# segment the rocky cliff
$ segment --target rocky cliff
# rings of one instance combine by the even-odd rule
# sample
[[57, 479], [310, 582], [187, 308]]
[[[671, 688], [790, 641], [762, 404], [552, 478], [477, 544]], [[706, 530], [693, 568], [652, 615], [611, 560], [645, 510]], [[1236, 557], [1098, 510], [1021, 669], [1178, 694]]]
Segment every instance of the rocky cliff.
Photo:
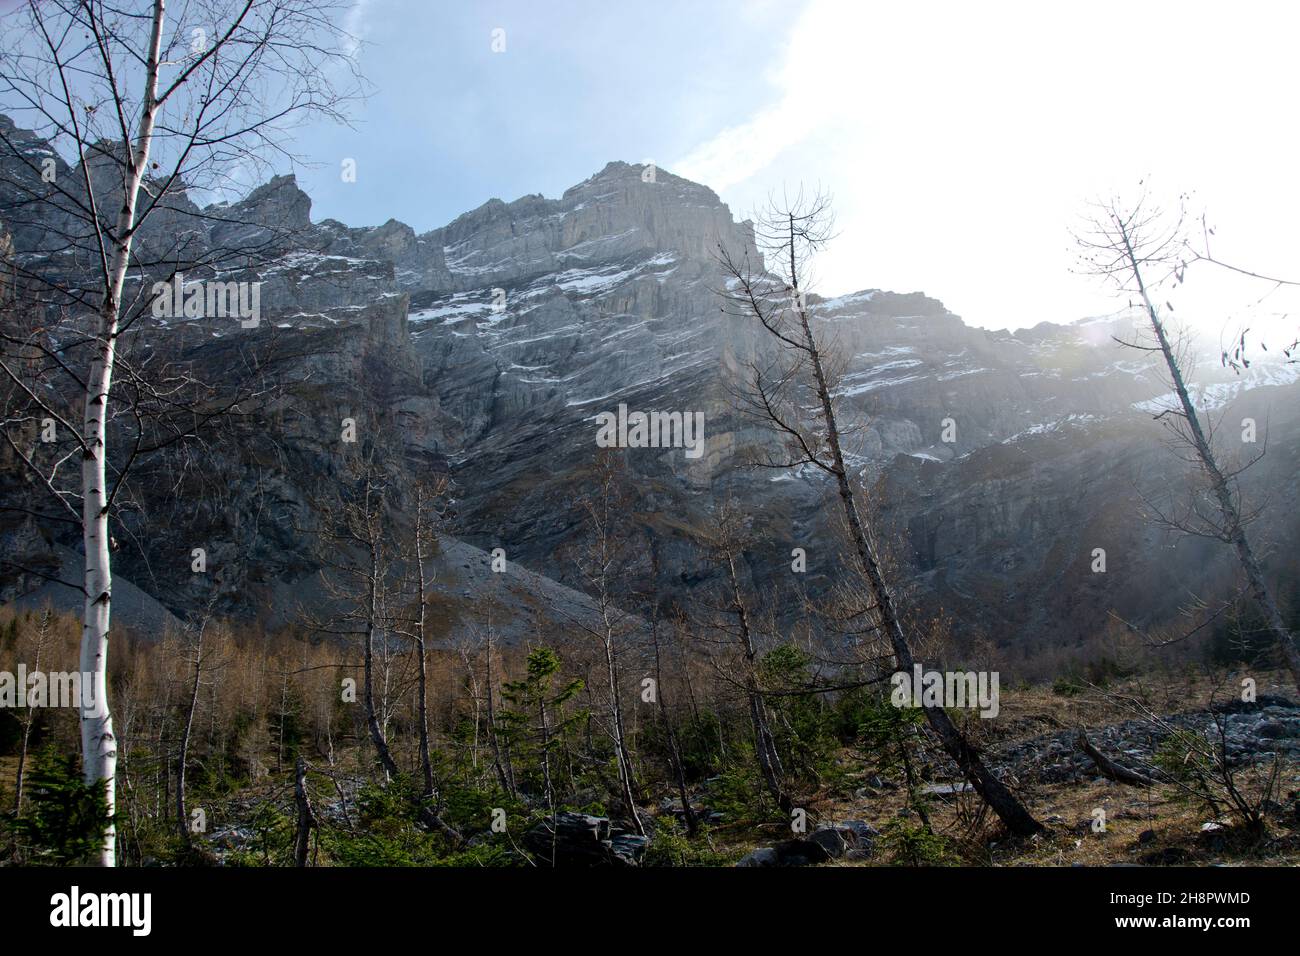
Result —
[[[717, 249], [751, 249], [753, 234], [707, 187], [640, 166], [612, 163], [557, 199], [494, 200], [424, 235], [395, 220], [370, 229], [310, 219], [310, 200], [291, 177], [277, 177], [238, 203], [200, 210], [180, 192], [144, 238], [152, 259], [135, 277], [144, 284], [163, 268], [261, 282], [263, 322], [251, 330], [228, 318], [142, 321], [136, 348], [158, 348], [216, 374], [259, 342], [289, 343], [299, 354], [286, 392], [256, 424], [214, 439], [214, 468], [180, 486], [142, 487], [142, 506], [122, 516], [121, 573], [172, 610], [183, 611], [201, 597], [184, 561], [192, 541], [208, 542], [231, 612], [283, 618], [284, 595], [313, 576], [320, 559], [304, 534], [339, 470], [338, 423], [355, 417], [398, 485], [428, 471], [447, 472], [456, 483], [455, 532], [465, 547], [504, 548], [512, 561], [566, 585], [579, 586], [568, 551], [584, 541], [576, 499], [590, 484], [599, 414], [617, 409], [704, 414], [705, 444], [698, 458], [677, 447], [625, 449], [633, 497], [625, 531], [648, 531], [657, 551], [661, 593], [686, 600], [713, 575], [692, 544], [690, 530], [725, 497], [748, 508], [760, 543], [746, 556], [749, 581], [772, 605], [792, 614], [796, 589], [824, 589], [841, 575], [839, 533], [825, 480], [808, 470], [779, 472], [742, 467], [750, 451], [772, 446], [772, 435], [736, 407], [745, 363], [769, 347], [753, 328], [720, 310]], [[1169, 391], [1147, 356], [1119, 348], [1111, 338], [1132, 326], [1124, 315], [1008, 332], [972, 328], [927, 295], [868, 290], [832, 299], [811, 298], [820, 331], [845, 363], [837, 394], [851, 431], [850, 449], [906, 586], [930, 609], [948, 611], [965, 635], [978, 633], [1026, 653], [1079, 641], [1106, 626], [1111, 612], [1149, 624], [1168, 618], [1187, 595], [1224, 586], [1230, 557], [1209, 544], [1174, 539], [1143, 520], [1144, 500], [1186, 480], [1186, 468], [1164, 447], [1153, 415]], [[1229, 425], [1248, 415], [1268, 424], [1269, 455], [1250, 474], [1249, 491], [1268, 487], [1275, 570], [1288, 571], [1300, 496], [1300, 386], [1295, 365], [1269, 364], [1238, 377], [1214, 366], [1197, 369], [1203, 403]], [[12, 210], [25, 169], [0, 160], [0, 212], [24, 269], [66, 270], [67, 250], [51, 248], [47, 231]], [[31, 524], [7, 518], [6, 541], [33, 548]], [[60, 531], [39, 529], [49, 552], [69, 543]], [[808, 551], [807, 574], [791, 572], [790, 551]], [[1094, 548], [1107, 550], [1106, 573], [1090, 570]], [[243, 247], [259, 251], [241, 261], [219, 252]], [[10, 600], [33, 582], [6, 580]], [[48, 147], [31, 137], [24, 146], [37, 156]]]

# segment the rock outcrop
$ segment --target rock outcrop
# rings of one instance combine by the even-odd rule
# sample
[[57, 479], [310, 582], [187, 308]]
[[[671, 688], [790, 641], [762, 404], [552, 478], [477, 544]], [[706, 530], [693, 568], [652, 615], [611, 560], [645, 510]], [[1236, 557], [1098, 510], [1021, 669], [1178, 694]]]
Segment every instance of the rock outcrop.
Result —
[[[469, 547], [506, 549], [510, 561], [574, 587], [581, 583], [564, 554], [584, 541], [577, 498], [589, 484], [599, 413], [618, 409], [703, 414], [706, 440], [698, 458], [677, 447], [629, 449], [623, 454], [634, 502], [622, 531], [654, 539], [662, 593], [683, 597], [716, 583], [689, 530], [724, 497], [745, 505], [760, 543], [745, 556], [746, 584], [791, 610], [797, 588], [817, 593], [837, 579], [843, 566], [829, 485], [810, 468], [773, 472], [742, 467], [754, 450], [776, 448], [773, 435], [736, 406], [748, 363], [768, 355], [766, 339], [719, 308], [717, 249], [752, 250], [753, 234], [708, 188], [644, 166], [613, 163], [559, 197], [490, 202], [422, 235], [395, 219], [370, 229], [310, 220], [311, 202], [291, 176], [277, 177], [237, 203], [198, 209], [179, 187], [167, 213], [141, 235], [192, 275], [261, 282], [263, 322], [252, 330], [228, 319], [141, 321], [124, 347], [171, 355], [214, 377], [248, 359], [248, 348], [274, 340], [302, 354], [264, 422], [214, 440], [211, 474], [188, 477], [183, 500], [161, 479], [124, 521], [120, 572], [177, 612], [198, 597], [175, 555], [204, 540], [225, 568], [227, 611], [281, 617], [277, 596], [313, 576], [320, 562], [302, 534], [339, 475], [338, 427], [345, 416], [360, 420], [398, 487], [434, 470], [456, 482], [456, 533]], [[1110, 337], [1132, 325], [1125, 315], [1009, 332], [972, 328], [928, 295], [870, 290], [811, 302], [819, 329], [844, 360], [837, 391], [854, 467], [867, 487], [902, 579], [924, 608], [947, 611], [964, 635], [980, 634], [1026, 655], [1074, 643], [1106, 627], [1112, 611], [1146, 626], [1168, 618], [1186, 595], [1218, 588], [1230, 572], [1232, 556], [1203, 542], [1177, 540], [1141, 520], [1144, 496], [1180, 486], [1186, 470], [1161, 444], [1153, 415], [1169, 391], [1148, 356], [1119, 349]], [[1269, 455], [1248, 475], [1246, 489], [1270, 488], [1273, 540], [1293, 543], [1300, 534], [1300, 366], [1270, 363], [1237, 377], [1219, 368], [1198, 368], [1201, 399], [1227, 422], [1250, 416], [1269, 423]], [[34, 222], [10, 220], [32, 164], [0, 157], [0, 215], [26, 268], [65, 274], [69, 259]], [[70, 181], [77, 176], [42, 140], [5, 127], [31, 161], [49, 156]], [[798, 546], [809, 554], [806, 574], [792, 574], [789, 554]], [[5, 494], [34, 493], [10, 471]], [[1090, 568], [1097, 547], [1108, 553], [1106, 574]], [[227, 248], [253, 248], [257, 255], [221, 255]], [[9, 580], [9, 598], [33, 583]]]

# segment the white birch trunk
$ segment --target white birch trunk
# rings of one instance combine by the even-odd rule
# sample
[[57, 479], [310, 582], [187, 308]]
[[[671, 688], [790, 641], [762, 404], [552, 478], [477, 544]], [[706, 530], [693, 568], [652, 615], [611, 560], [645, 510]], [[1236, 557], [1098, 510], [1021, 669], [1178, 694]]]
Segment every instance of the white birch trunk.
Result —
[[[81, 712], [81, 736], [84, 780], [89, 784], [103, 785], [109, 814], [115, 813], [115, 779], [117, 748], [107, 696], [107, 662], [111, 604], [111, 566], [109, 542], [106, 446], [109, 394], [112, 380], [122, 292], [129, 263], [137, 199], [148, 162], [157, 108], [158, 68], [165, 0], [155, 0], [140, 125], [134, 145], [129, 145], [128, 164], [123, 184], [122, 207], [118, 213], [104, 297], [98, 318], [96, 352], [87, 378], [82, 437], [86, 448], [82, 464], [84, 577], [85, 597], [80, 663], [83, 679], [91, 682], [92, 705]], [[101, 866], [115, 866], [115, 825], [107, 826], [98, 860]]]

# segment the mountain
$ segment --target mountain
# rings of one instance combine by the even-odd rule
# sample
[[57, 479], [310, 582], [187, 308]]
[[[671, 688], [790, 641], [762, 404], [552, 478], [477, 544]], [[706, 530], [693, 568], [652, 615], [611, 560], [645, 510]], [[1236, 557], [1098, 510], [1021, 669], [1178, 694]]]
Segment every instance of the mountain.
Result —
[[[692, 542], [692, 529], [725, 498], [746, 508], [759, 544], [746, 555], [746, 581], [787, 626], [795, 623], [798, 591], [822, 592], [842, 576], [843, 558], [828, 482], [812, 469], [776, 471], [744, 467], [753, 451], [777, 448], [771, 433], [737, 406], [748, 363], [771, 353], [766, 338], [720, 308], [718, 248], [753, 254], [754, 235], [709, 188], [662, 171], [616, 161], [555, 199], [493, 200], [423, 235], [396, 220], [362, 229], [310, 218], [311, 201], [291, 176], [277, 177], [236, 203], [200, 209], [180, 191], [141, 239], [158, 265], [140, 269], [136, 288], [181, 265], [188, 277], [261, 281], [262, 322], [248, 329], [232, 318], [141, 318], [134, 347], [162, 351], [214, 377], [246, 360], [249, 347], [273, 342], [296, 353], [286, 392], [260, 419], [214, 436], [207, 471], [169, 483], [147, 470], [136, 479], [140, 503], [123, 514], [119, 573], [175, 613], [200, 605], [211, 586], [188, 570], [190, 548], [205, 545], [225, 611], [283, 624], [321, 565], [320, 544], [309, 535], [341, 472], [340, 423], [350, 417], [400, 489], [422, 474], [447, 474], [456, 487], [450, 551], [503, 548], [511, 562], [570, 589], [583, 587], [573, 560], [586, 541], [578, 498], [591, 487], [599, 414], [628, 410], [703, 414], [705, 442], [698, 458], [679, 448], [626, 449], [630, 501], [623, 532], [652, 542], [659, 594], [688, 602], [714, 583], [714, 573]], [[1222, 593], [1232, 574], [1231, 555], [1214, 543], [1174, 537], [1142, 518], [1150, 499], [1182, 486], [1188, 470], [1163, 444], [1155, 415], [1169, 392], [1149, 354], [1123, 349], [1112, 338], [1131, 333], [1134, 318], [1126, 313], [1011, 332], [973, 328], [928, 295], [870, 289], [836, 298], [810, 297], [820, 335], [833, 344], [844, 365], [838, 390], [854, 467], [869, 488], [882, 539], [920, 608], [950, 615], [960, 638], [983, 636], [1028, 658], [1075, 645], [1113, 626], [1112, 613], [1145, 626], [1168, 621], [1191, 594]], [[1297, 366], [1272, 363], [1241, 375], [1202, 365], [1195, 376], [1228, 444], [1244, 416], [1268, 425], [1268, 454], [1246, 477], [1248, 492], [1268, 488], [1275, 571], [1294, 574], [1286, 552], [1300, 536], [1300, 377]], [[5, 217], [26, 167], [0, 156], [0, 214], [23, 270], [67, 272], [69, 256], [36, 224]], [[35, 562], [76, 541], [12, 516], [0, 528], [0, 543]], [[229, 247], [257, 247], [257, 259], [233, 267], [218, 253]], [[36, 581], [21, 574], [6, 580], [4, 598], [16, 599]], [[31, 494], [6, 462], [5, 494]], [[808, 552], [807, 573], [790, 570], [793, 548]], [[1106, 573], [1091, 571], [1095, 548], [1107, 551]], [[38, 156], [49, 146], [29, 135], [24, 146]], [[518, 590], [553, 587], [521, 575]]]

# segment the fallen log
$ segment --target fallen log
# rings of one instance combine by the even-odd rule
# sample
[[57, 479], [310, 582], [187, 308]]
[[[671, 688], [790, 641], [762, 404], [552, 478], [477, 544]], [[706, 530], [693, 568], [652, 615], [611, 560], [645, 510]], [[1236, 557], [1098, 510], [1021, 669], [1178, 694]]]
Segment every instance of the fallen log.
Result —
[[1159, 781], [1143, 774], [1119, 765], [1107, 757], [1092, 744], [1083, 730], [1079, 730], [1076, 739], [1077, 748], [1091, 759], [1101, 774], [1105, 777], [1119, 783], [1133, 786], [1148, 787], [1156, 786]]

